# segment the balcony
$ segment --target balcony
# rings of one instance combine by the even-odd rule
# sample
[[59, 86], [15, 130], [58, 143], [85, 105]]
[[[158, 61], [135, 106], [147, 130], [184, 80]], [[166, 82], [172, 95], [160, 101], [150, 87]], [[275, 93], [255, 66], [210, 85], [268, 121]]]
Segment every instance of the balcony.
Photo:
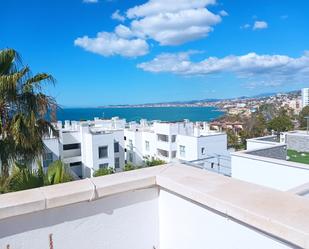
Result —
[[80, 148], [78, 149], [64, 150], [63, 153], [63, 158], [66, 159], [74, 157], [78, 157], [81, 156], [81, 150]]
[[85, 248], [121, 249], [125, 248], [148, 249], [202, 249], [206, 248], [221, 249], [231, 248], [244, 249], [264, 249], [309, 248], [309, 200], [299, 196], [251, 184], [187, 166], [176, 164], [160, 166], [51, 186], [30, 190], [0, 195], [0, 248], [29, 248], [33, 249], [50, 248], [61, 248], [72, 249]]

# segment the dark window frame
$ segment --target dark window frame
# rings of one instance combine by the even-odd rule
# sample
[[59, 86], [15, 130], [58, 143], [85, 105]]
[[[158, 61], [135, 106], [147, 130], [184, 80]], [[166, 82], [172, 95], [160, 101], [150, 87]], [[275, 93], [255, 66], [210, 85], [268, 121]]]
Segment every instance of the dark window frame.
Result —
[[[99, 159], [106, 158], [108, 158], [108, 146], [99, 146], [98, 149], [98, 155]], [[106, 155], [105, 156], [101, 154], [104, 153], [100, 151], [103, 149], [106, 149]]]
[[72, 144], [65, 144], [63, 145], [63, 149], [64, 151], [68, 150], [79, 149], [81, 148], [81, 144], [79, 143], [76, 143]]

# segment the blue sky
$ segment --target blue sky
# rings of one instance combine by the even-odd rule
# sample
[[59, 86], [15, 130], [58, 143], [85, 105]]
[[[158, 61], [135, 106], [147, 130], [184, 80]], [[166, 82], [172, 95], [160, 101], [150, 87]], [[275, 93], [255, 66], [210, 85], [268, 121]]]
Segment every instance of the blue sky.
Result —
[[57, 79], [56, 87], [48, 87], [48, 92], [56, 97], [58, 103], [64, 106], [94, 106], [110, 104], [128, 104], [197, 99], [214, 98], [226, 98], [246, 95], [250, 96], [261, 93], [295, 90], [309, 85], [309, 15], [309, 0], [280, 1], [258, 0], [254, 1], [236, 0], [146, 0], [142, 1], [108, 0], [26, 0], [0, 0], [1, 13], [0, 48], [15, 48], [21, 55], [24, 62], [30, 66], [34, 72], [48, 72]]

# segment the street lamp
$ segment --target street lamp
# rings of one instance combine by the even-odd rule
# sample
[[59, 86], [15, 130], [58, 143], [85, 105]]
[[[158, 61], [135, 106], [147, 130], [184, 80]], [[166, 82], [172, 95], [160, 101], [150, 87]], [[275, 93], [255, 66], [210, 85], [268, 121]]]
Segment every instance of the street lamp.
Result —
[[309, 116], [306, 116], [305, 118], [307, 121], [307, 136], [309, 133]]

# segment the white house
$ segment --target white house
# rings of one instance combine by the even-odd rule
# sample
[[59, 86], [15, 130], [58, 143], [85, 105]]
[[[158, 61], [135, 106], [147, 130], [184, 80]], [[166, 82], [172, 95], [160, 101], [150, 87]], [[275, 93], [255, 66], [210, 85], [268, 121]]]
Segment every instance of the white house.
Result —
[[227, 137], [225, 133], [209, 130], [209, 126], [206, 122], [202, 123], [199, 122], [195, 123], [185, 120], [182, 122], [163, 122], [161, 121], [147, 122], [147, 120], [141, 120], [140, 123], [131, 122], [125, 130], [126, 158], [128, 162], [138, 165], [143, 164], [144, 157], [154, 157], [169, 162], [177, 160], [186, 161], [193, 161], [203, 159], [215, 154], [226, 155], [228, 154], [227, 147]]
[[81, 178], [91, 177], [95, 171], [101, 168], [106, 168], [110, 167], [118, 171], [122, 169], [124, 165], [124, 133], [125, 121], [116, 117], [109, 120], [103, 120], [95, 118], [95, 121], [85, 121], [81, 122], [73, 121], [58, 122], [55, 126], [59, 132], [59, 139], [54, 137], [48, 137], [43, 140], [46, 146], [46, 152], [43, 156], [43, 164], [45, 168], [53, 161], [59, 159], [68, 164], [73, 172]]

